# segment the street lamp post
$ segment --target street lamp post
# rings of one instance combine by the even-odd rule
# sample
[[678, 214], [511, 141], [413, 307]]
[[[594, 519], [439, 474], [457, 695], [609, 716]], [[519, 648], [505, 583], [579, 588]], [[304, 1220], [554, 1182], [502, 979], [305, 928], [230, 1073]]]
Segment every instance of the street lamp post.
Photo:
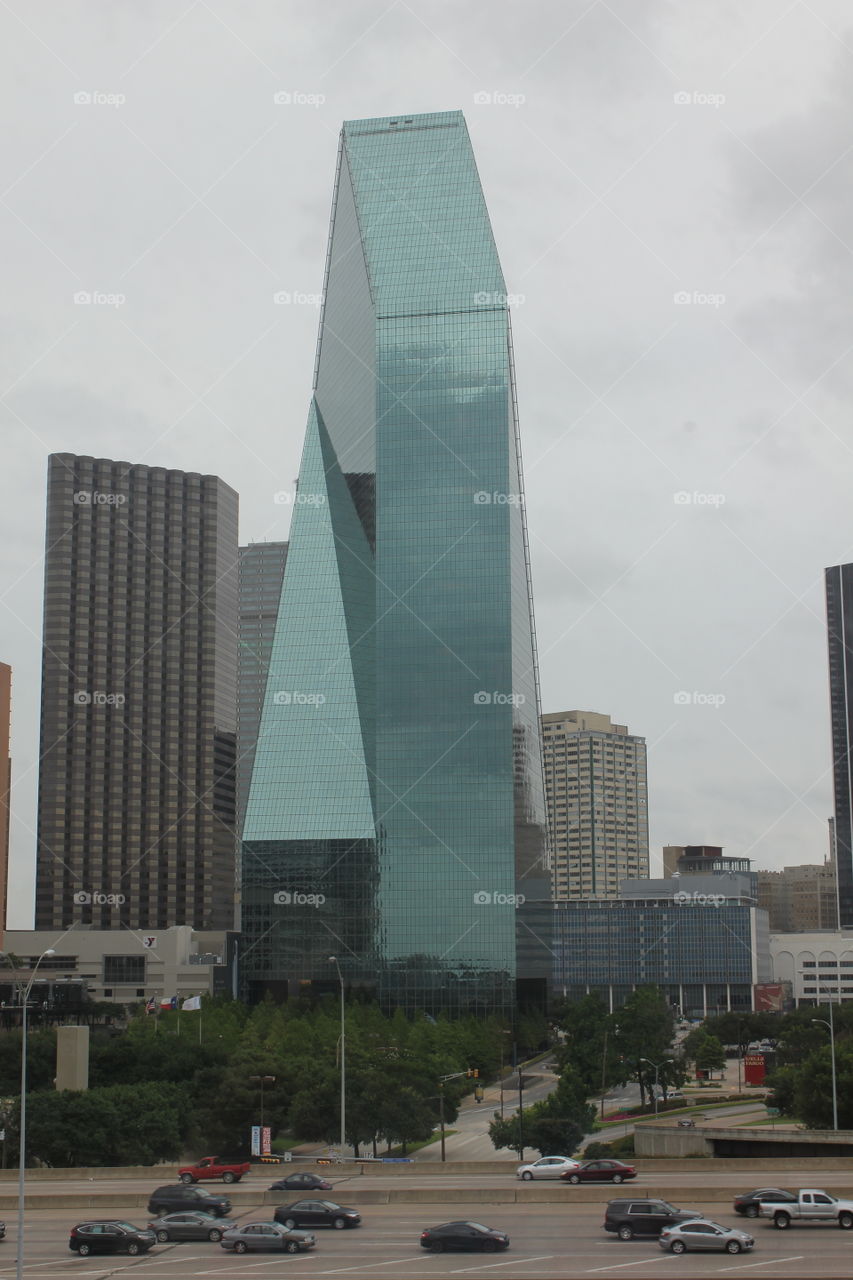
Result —
[[260, 1113], [261, 1143], [263, 1143], [264, 1113], [264, 1088], [266, 1084], [274, 1084], [276, 1080], [275, 1075], [251, 1075], [249, 1078], [250, 1082], [255, 1082], [260, 1084]]
[[[28, 1011], [29, 999], [39, 966], [42, 960], [55, 954], [54, 948], [47, 948], [37, 959], [26, 987], [23, 992], [22, 1007], [22, 1033], [19, 1138], [19, 1162], [18, 1195], [16, 1280], [22, 1280], [24, 1264], [25, 1197], [26, 1144], [27, 1053]], [[0, 953], [0, 957], [12, 961], [7, 953]]]
[[658, 1084], [659, 1072], [662, 1067], [673, 1062], [673, 1059], [665, 1059], [659, 1065], [647, 1058], [643, 1057], [639, 1060], [645, 1062], [654, 1067], [655, 1075], [654, 1095], [655, 1109], [656, 1118], [658, 1114]]
[[344, 984], [340, 966], [336, 956], [330, 956], [329, 961], [335, 964], [337, 971], [340, 986], [341, 1006], [340, 1060], [341, 1068], [340, 1128], [340, 1159], [344, 1158], [346, 1124], [345, 1119], [346, 1094], [345, 1055], [345, 997]]
[[830, 1034], [832, 1081], [833, 1130], [838, 1131], [837, 1086], [834, 1029], [834, 1023], [832, 1009], [832, 1000], [829, 1004], [829, 1021], [822, 1019], [811, 1019], [815, 1023], [820, 1023], [829, 1029]]

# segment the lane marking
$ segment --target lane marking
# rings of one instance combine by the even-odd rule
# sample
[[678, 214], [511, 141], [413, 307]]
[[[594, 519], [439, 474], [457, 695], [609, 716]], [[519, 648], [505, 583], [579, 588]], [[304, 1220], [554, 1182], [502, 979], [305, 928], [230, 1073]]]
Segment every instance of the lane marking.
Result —
[[763, 1260], [759, 1262], [741, 1264], [717, 1269], [721, 1272], [724, 1272], [751, 1267], [763, 1266], [772, 1263], [780, 1263], [804, 1260], [805, 1255], [784, 1258], [772, 1259]]
[[471, 1267], [453, 1270], [449, 1274], [462, 1274], [467, 1272], [496, 1269], [497, 1267], [501, 1267], [517, 1265], [525, 1265], [529, 1263], [545, 1260], [551, 1260], [559, 1255], [542, 1255], [537, 1257], [527, 1257], [499, 1263], [484, 1264], [477, 1267]]
[[384, 1262], [375, 1263], [336, 1269], [319, 1272], [320, 1275], [330, 1275], [363, 1270], [381, 1266], [393, 1265], [403, 1263], [411, 1264], [414, 1262], [428, 1262], [434, 1264], [435, 1260], [434, 1255], [424, 1254], [418, 1255], [410, 1255], [406, 1257], [388, 1260]]
[[634, 1266], [647, 1264], [654, 1261], [657, 1262], [667, 1259], [671, 1261], [678, 1255], [667, 1255], [662, 1253], [650, 1258], [640, 1259], [633, 1262], [621, 1264], [614, 1264], [610, 1266], [600, 1267], [589, 1270], [584, 1274], [594, 1274], [598, 1272], [616, 1270]]

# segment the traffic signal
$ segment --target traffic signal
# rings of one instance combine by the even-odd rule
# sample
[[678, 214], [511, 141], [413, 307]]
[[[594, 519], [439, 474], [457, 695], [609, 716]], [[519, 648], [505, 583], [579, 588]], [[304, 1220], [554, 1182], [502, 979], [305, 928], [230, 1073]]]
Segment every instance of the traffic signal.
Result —
[[479, 1069], [473, 1069], [469, 1068], [465, 1071], [468, 1078], [479, 1078]]

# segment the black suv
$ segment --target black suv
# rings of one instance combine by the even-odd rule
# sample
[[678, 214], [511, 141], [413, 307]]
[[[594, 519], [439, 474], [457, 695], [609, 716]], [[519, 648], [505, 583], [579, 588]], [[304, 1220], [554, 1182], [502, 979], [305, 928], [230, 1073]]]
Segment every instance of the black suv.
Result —
[[703, 1214], [680, 1210], [662, 1200], [642, 1199], [620, 1199], [608, 1201], [604, 1223], [604, 1229], [615, 1233], [623, 1240], [629, 1240], [636, 1236], [658, 1236], [663, 1229], [691, 1219], [702, 1218]]
[[148, 1205], [148, 1213], [154, 1215], [191, 1210], [200, 1210], [218, 1217], [225, 1217], [231, 1212], [231, 1201], [225, 1196], [215, 1195], [203, 1188], [193, 1185], [178, 1184], [160, 1187], [152, 1193]]
[[156, 1238], [153, 1230], [136, 1228], [133, 1224], [115, 1220], [104, 1220], [82, 1223], [72, 1228], [69, 1240], [69, 1248], [83, 1257], [91, 1254], [106, 1253], [126, 1253], [133, 1256], [146, 1252], [154, 1245]]

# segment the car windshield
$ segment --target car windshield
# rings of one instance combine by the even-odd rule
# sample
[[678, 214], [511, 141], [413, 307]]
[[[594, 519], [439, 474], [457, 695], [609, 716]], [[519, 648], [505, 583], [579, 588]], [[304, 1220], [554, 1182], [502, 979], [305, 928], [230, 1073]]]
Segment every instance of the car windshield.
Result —
[[673, 1206], [667, 1202], [662, 1201], [660, 1204], [663, 1210], [669, 1212], [676, 1213], [681, 1212]]
[[126, 1231], [135, 1232], [139, 1230], [135, 1225], [122, 1221], [117, 1221], [117, 1222], [110, 1224], [118, 1227]]
[[319, 1202], [323, 1207], [332, 1210], [337, 1210], [342, 1207], [332, 1202], [323, 1200]]
[[474, 1222], [469, 1222], [464, 1225], [477, 1231], [489, 1234], [490, 1229], [482, 1224]]

